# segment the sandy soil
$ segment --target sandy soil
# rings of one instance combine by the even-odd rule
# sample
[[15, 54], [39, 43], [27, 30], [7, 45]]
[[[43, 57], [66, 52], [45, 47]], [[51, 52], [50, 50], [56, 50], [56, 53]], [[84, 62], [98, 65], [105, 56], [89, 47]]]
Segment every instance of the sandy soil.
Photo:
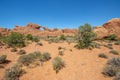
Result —
[[[73, 47], [76, 44], [72, 43], [70, 45], [66, 42], [60, 43], [53, 43], [49, 44], [49, 43], [45, 41], [41, 41], [43, 44], [43, 46], [36, 45], [36, 43], [32, 43], [27, 46], [28, 47], [22, 48], [22, 49], [26, 50], [27, 54], [28, 54], [35, 51], [48, 52], [51, 54], [51, 60], [48, 61], [43, 64], [43, 66], [38, 66], [34, 68], [26, 68], [25, 70], [27, 73], [20, 77], [20, 80], [112, 80], [112, 78], [104, 77], [101, 73], [108, 59], [100, 58], [98, 56], [99, 53], [104, 53], [110, 58], [114, 57], [115, 55], [109, 53], [110, 49], [107, 48], [102, 46], [101, 49], [86, 50], [88, 49], [79, 50]], [[11, 66], [16, 63], [16, 62], [20, 55], [17, 55], [17, 54], [10, 51], [10, 49], [5, 49], [4, 47], [0, 49], [0, 55], [5, 54], [7, 55], [7, 59], [12, 61], [8, 64], [6, 64], [4, 69], [1, 68], [0, 71], [0, 80], [1, 80], [4, 74], [5, 69]], [[59, 56], [60, 56], [65, 62], [66, 66], [57, 74], [55, 72], [52, 67], [52, 61], [54, 57]], [[65, 48], [63, 56], [58, 55], [58, 47], [60, 46]], [[114, 48], [118, 51], [120, 52], [120, 46], [116, 45], [114, 45]], [[69, 50], [72, 49], [72, 51]]]

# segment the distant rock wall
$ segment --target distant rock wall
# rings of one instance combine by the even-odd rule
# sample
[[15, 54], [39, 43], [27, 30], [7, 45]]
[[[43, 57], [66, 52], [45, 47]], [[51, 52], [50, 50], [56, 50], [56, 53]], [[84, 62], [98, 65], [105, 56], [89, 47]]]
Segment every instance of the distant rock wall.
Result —
[[[11, 30], [10, 29], [0, 28], [0, 33], [3, 35], [7, 35], [12, 32], [19, 32], [26, 35], [27, 34], [31, 34], [35, 36], [58, 36], [62, 34], [72, 36], [70, 35], [74, 35], [76, 34], [78, 30], [76, 29], [67, 29], [69, 28], [64, 29], [60, 29], [54, 28], [55, 29], [50, 29], [44, 26], [39, 26], [41, 25], [35, 24], [30, 23], [25, 26], [15, 26], [15, 28]], [[100, 39], [101, 39], [111, 34], [115, 34], [119, 37], [117, 38], [120, 38], [120, 18], [116, 18], [112, 19], [107, 22], [101, 26], [96, 27], [93, 31], [97, 34], [97, 38]]]
[[[9, 32], [19, 32], [23, 34], [31, 34], [35, 36], [58, 36], [62, 34], [67, 35], [74, 35], [77, 31], [77, 29], [64, 29], [60, 30], [56, 28], [52, 29], [46, 28], [48, 27], [41, 26], [37, 24], [32, 24], [30, 23], [25, 26], [17, 26]], [[42, 29], [44, 30], [41, 30]]]

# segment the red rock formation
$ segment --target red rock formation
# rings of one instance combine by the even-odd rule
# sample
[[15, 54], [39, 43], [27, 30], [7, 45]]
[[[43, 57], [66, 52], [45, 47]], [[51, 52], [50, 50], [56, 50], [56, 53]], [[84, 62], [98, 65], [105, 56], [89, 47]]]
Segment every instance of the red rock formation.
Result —
[[[62, 34], [67, 35], [73, 35], [77, 33], [77, 29], [64, 29], [60, 30], [56, 28], [54, 29], [50, 29], [46, 27], [38, 25], [39, 24], [32, 24], [30, 23], [25, 26], [15, 26], [15, 28], [11, 30], [2, 28], [0, 28], [0, 33], [3, 35], [7, 35], [11, 32], [19, 32], [23, 34], [31, 34], [35, 36], [58, 36]], [[110, 20], [106, 23], [102, 25], [104, 26], [98, 27], [97, 27], [93, 30], [96, 34], [97, 33], [99, 39], [103, 38], [111, 34], [116, 34], [120, 39], [120, 18], [117, 18]], [[42, 29], [44, 30], [41, 30]]]
[[95, 32], [97, 33], [98, 37], [99, 39], [100, 37], [100, 39], [105, 37], [111, 34], [115, 34], [119, 37], [117, 38], [120, 38], [120, 18], [116, 18], [109, 20], [107, 23], [103, 24], [103, 26], [95, 28], [94, 31]]
[[[56, 28], [54, 29], [53, 30], [43, 26], [41, 26], [37, 24], [30, 24], [32, 23], [28, 24], [25, 26], [16, 26], [15, 28], [10, 31], [13, 32], [19, 32], [23, 34], [31, 34], [35, 36], [58, 36], [62, 34], [69, 35], [74, 35], [75, 34], [77, 30], [75, 29], [64, 29], [60, 30]], [[42, 29], [44, 30], [41, 30]]]
[[10, 31], [10, 29], [2, 28], [0, 28], [0, 34], [3, 35], [8, 35]]

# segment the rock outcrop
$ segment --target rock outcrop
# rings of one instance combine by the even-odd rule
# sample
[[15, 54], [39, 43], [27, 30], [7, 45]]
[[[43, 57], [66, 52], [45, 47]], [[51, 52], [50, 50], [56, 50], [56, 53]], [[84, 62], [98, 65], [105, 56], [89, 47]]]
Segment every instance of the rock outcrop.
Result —
[[97, 33], [97, 37], [100, 39], [101, 39], [109, 35], [114, 34], [118, 36], [119, 39], [120, 37], [120, 18], [115, 18], [108, 21], [108, 22], [99, 27], [96, 27], [94, 30], [95, 33]]
[[8, 35], [10, 31], [10, 29], [2, 28], [0, 28], [0, 35]]
[[37, 24], [32, 24], [30, 23], [25, 26], [16, 26], [13, 30], [12, 28], [11, 32], [19, 32], [23, 34], [31, 34], [35, 36], [58, 36], [62, 34], [67, 35], [74, 35], [76, 33], [77, 29], [64, 29], [60, 30], [56, 28], [52, 29], [50, 29], [44, 26], [41, 26]]

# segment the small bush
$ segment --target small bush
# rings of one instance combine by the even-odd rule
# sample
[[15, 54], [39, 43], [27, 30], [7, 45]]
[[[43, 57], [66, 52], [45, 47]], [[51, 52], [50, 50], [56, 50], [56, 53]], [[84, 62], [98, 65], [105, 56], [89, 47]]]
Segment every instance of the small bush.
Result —
[[38, 42], [37, 45], [42, 46], [44, 45], [40, 42]]
[[0, 56], [0, 64], [2, 64], [6, 62], [7, 55], [4, 55]]
[[63, 48], [60, 46], [59, 45], [58, 50], [61, 50]]
[[43, 53], [40, 57], [40, 61], [43, 62], [47, 61], [51, 58], [49, 53], [47, 52]]
[[27, 34], [26, 37], [27, 40], [32, 40], [33, 38], [34, 37], [30, 34]]
[[108, 60], [107, 64], [109, 65], [113, 65], [117, 67], [120, 67], [120, 57], [115, 58], [117, 57], [113, 58], [109, 60]]
[[118, 72], [115, 77], [114, 80], [120, 80], [120, 72]]
[[39, 40], [41, 39], [37, 36], [33, 36], [33, 37], [32, 41], [37, 42], [41, 41]]
[[113, 49], [112, 44], [108, 44], [103, 46], [106, 47], [110, 49]]
[[116, 75], [116, 69], [113, 65], [109, 65], [105, 67], [102, 73], [106, 76], [112, 77]]
[[102, 58], [108, 58], [107, 55], [103, 54], [105, 53], [100, 53], [98, 56]]
[[12, 32], [10, 35], [4, 38], [5, 41], [4, 42], [11, 47], [25, 47], [25, 38], [23, 34], [15, 32]]
[[4, 79], [7, 80], [19, 80], [19, 77], [24, 73], [23, 69], [20, 69], [22, 68], [18, 65], [14, 65], [16, 66], [10, 67], [10, 68], [5, 70], [5, 72]]
[[20, 50], [16, 53], [20, 55], [26, 54], [26, 51], [24, 50]]
[[96, 43], [97, 42], [92, 42], [90, 45], [90, 47], [95, 48], [100, 48], [100, 44]]
[[120, 41], [117, 41], [113, 44], [117, 45], [120, 45]]
[[63, 51], [59, 51], [59, 55], [63, 56], [64, 54], [64, 52]]
[[56, 72], [56, 73], [60, 72], [58, 71], [61, 70], [65, 65], [63, 60], [59, 57], [55, 57], [52, 62], [53, 68]]
[[41, 56], [41, 52], [39, 51], [35, 51], [33, 54], [37, 57], [35, 58], [39, 58]]
[[20, 64], [25, 66], [29, 66], [30, 64], [34, 62], [36, 57], [32, 54], [27, 54], [29, 55], [23, 55], [19, 57], [18, 62]]
[[120, 57], [116, 57], [114, 58], [113, 58], [109, 60], [108, 60], [107, 64], [104, 69], [102, 73], [106, 76], [112, 77], [116, 75], [118, 75], [116, 74], [120, 72]]
[[115, 55], [119, 55], [119, 52], [115, 50], [113, 50], [109, 51], [109, 52]]
[[112, 34], [108, 36], [104, 39], [111, 40], [117, 40], [117, 36], [114, 34]]
[[12, 47], [11, 52], [17, 52], [17, 48], [13, 48]]
[[61, 34], [63, 35], [60, 35], [59, 40], [66, 40], [66, 39], [65, 35]]
[[113, 45], [109, 43], [110, 44], [106, 44], [109, 46], [113, 46]]

